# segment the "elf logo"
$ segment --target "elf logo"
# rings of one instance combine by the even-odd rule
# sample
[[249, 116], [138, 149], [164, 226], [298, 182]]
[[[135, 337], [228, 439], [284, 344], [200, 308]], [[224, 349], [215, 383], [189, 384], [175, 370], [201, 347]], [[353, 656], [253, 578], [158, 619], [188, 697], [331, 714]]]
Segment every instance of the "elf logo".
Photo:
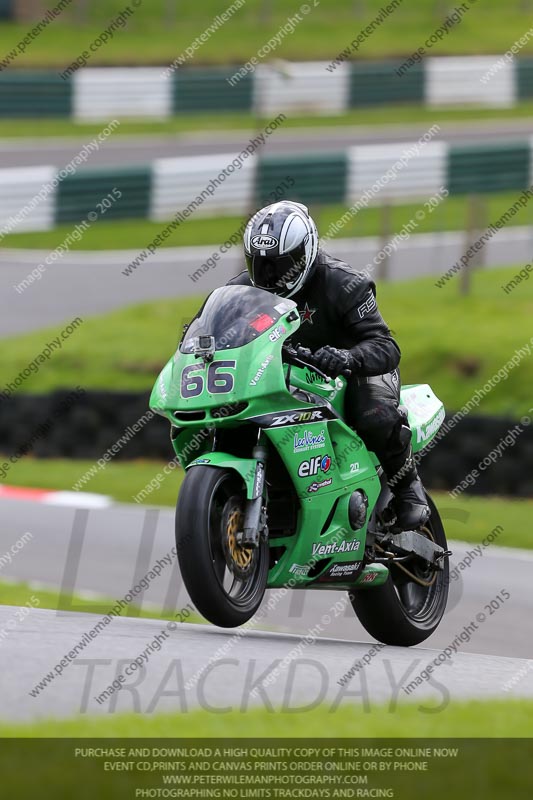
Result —
[[317, 456], [302, 462], [299, 466], [298, 471], [298, 476], [304, 478], [316, 475], [320, 471], [327, 473], [331, 467], [331, 459], [329, 455]]
[[274, 343], [275, 342], [280, 339], [283, 334], [286, 333], [286, 328], [282, 325], [281, 325], [277, 327], [269, 334], [269, 340]]
[[257, 249], [266, 250], [274, 248], [279, 245], [279, 240], [275, 237], [271, 236], [267, 234], [259, 234], [252, 237], [251, 241], [251, 245]]

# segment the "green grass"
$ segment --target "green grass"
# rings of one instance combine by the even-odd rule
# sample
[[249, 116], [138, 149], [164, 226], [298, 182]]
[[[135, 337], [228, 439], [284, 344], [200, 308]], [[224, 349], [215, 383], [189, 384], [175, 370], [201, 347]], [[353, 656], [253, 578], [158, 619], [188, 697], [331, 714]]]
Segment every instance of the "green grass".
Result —
[[[229, 5], [215, 0], [205, 0], [200, 4], [191, 0], [182, 0], [176, 10], [165, 0], [152, 0], [144, 3], [129, 20], [127, 27], [116, 31], [111, 41], [92, 54], [89, 64], [168, 64], [211, 24], [214, 17]], [[351, 41], [375, 16], [382, 4], [380, 0], [367, 0], [359, 4], [351, 0], [323, 1], [297, 24], [293, 33], [284, 37], [280, 45], [270, 57], [306, 60], [311, 58], [329, 60], [349, 45]], [[123, 0], [106, 0], [106, 3], [87, 3], [67, 11], [44, 30], [15, 62], [17, 67], [51, 66], [63, 68], [77, 57], [105, 29], [124, 6]], [[202, 64], [244, 62], [257, 52], [299, 8], [299, 4], [290, 7], [280, 0], [268, 4], [260, 0], [250, 0], [196, 52], [191, 63]], [[504, 53], [527, 29], [524, 5], [517, 0], [507, 3], [504, 11], [499, 0], [485, 0], [468, 12], [443, 40], [429, 51], [430, 55], [470, 53]], [[417, 49], [442, 22], [445, 14], [453, 8], [432, 1], [404, 4], [361, 45], [357, 54], [360, 59], [406, 55]], [[31, 23], [17, 24], [3, 22], [0, 32], [0, 52], [7, 54], [32, 27]], [[521, 53], [532, 52], [532, 44], [528, 43]]]
[[[424, 233], [436, 231], [462, 230], [469, 215], [470, 199], [463, 196], [453, 196], [444, 200], [431, 212], [421, 201], [383, 207], [364, 208], [352, 217], [349, 221], [333, 238], [386, 235], [389, 239], [415, 218], [416, 211], [423, 210], [426, 218], [419, 221], [414, 233]], [[79, 240], [72, 244], [70, 250], [111, 250], [115, 249], [142, 250], [160, 233], [166, 223], [141, 220], [102, 221], [92, 225]], [[161, 245], [170, 247], [212, 244], [214, 251], [242, 226], [242, 215], [212, 218], [193, 218], [186, 220]], [[45, 249], [54, 249], [65, 240], [74, 226], [70, 223], [60, 225], [49, 231], [16, 233], [4, 236], [1, 244], [6, 247]], [[485, 225], [498, 219], [517, 199], [516, 193], [488, 194], [483, 198], [485, 219]], [[346, 204], [321, 207], [315, 206], [310, 209], [321, 232], [326, 233], [330, 225], [337, 222], [347, 210]], [[513, 218], [513, 225], [527, 225], [533, 223], [533, 213], [531, 207], [525, 206]]]
[[[379, 126], [401, 125], [423, 123], [425, 129], [436, 123], [442, 123], [529, 119], [533, 113], [533, 102], [521, 101], [515, 106], [508, 108], [481, 108], [471, 107], [431, 108], [416, 104], [387, 104], [383, 106], [353, 109], [342, 114], [329, 116], [291, 114], [283, 123], [283, 129], [296, 128], [315, 128], [353, 126], [371, 126], [374, 131]], [[210, 133], [245, 129], [252, 136], [254, 132], [265, 127], [271, 118], [257, 117], [249, 112], [220, 113], [206, 112], [202, 113], [183, 113], [165, 120], [121, 120], [121, 126], [113, 133], [113, 137], [140, 135], [188, 134], [192, 132]], [[0, 119], [0, 138], [12, 138], [35, 137], [37, 129], [40, 137], [77, 137], [87, 141], [102, 131], [102, 122], [82, 122], [69, 119], [35, 118]]]
[[[533, 500], [513, 500], [496, 497], [476, 497], [463, 494], [454, 500], [445, 492], [434, 492], [434, 497], [444, 521], [448, 538], [478, 543], [497, 525], [501, 524], [504, 530], [497, 541], [497, 545], [532, 549], [533, 541], [530, 532], [530, 520], [533, 514]], [[10, 485], [54, 489], [70, 489], [75, 482], [94, 462], [76, 460], [48, 459], [44, 461], [26, 456], [13, 466], [3, 482]], [[108, 494], [118, 501], [132, 503], [134, 495], [141, 491], [162, 469], [162, 462], [130, 461], [111, 463], [83, 487], [85, 491]], [[162, 479], [159, 486], [143, 500], [145, 504], [174, 507], [183, 477], [182, 469], [174, 469], [169, 476]]]
[[[16, 486], [30, 486], [52, 490], [61, 489], [70, 490], [82, 475], [94, 465], [94, 461], [84, 460], [52, 459], [43, 460], [25, 456], [12, 466], [3, 483]], [[133, 503], [133, 498], [162, 470], [164, 463], [156, 461], [136, 461], [110, 462], [106, 468], [101, 470], [83, 487], [83, 491], [106, 494], [121, 502]], [[184, 473], [177, 467], [161, 483], [160, 487], [145, 498], [145, 504], [174, 506]], [[169, 459], [173, 457], [169, 444]]]
[[[256, 709], [243, 712], [213, 713], [199, 710], [168, 714], [103, 714], [64, 720], [43, 720], [27, 724], [0, 724], [2, 781], [6, 797], [31, 798], [44, 794], [64, 800], [77, 796], [115, 800], [163, 785], [163, 772], [109, 771], [103, 761], [121, 763], [127, 760], [110, 756], [75, 758], [75, 747], [95, 747], [103, 737], [115, 737], [110, 746], [126, 748], [127, 758], [139, 763], [138, 753], [132, 757], [124, 738], [137, 737], [130, 747], [145, 745], [148, 738], [157, 738], [152, 747], [210, 747], [217, 761], [216, 749], [230, 746], [232, 738], [238, 738], [242, 747], [314, 746], [324, 748], [306, 761], [359, 761], [360, 766], [350, 769], [350, 773], [368, 776], [368, 787], [386, 787], [397, 797], [430, 797], [436, 800], [469, 800], [478, 796], [490, 800], [531, 798], [530, 741], [533, 700], [453, 702], [437, 709], [433, 703], [404, 703], [396, 707], [348, 703], [333, 711], [326, 704], [308, 712]], [[325, 756], [329, 738], [331, 747], [390, 747], [395, 757], [373, 758], [374, 767], [361, 757], [342, 759], [338, 750]], [[397, 757], [397, 747], [408, 749], [451, 747], [458, 750], [456, 757]], [[289, 770], [279, 796], [294, 796], [302, 784], [301, 771]], [[407, 761], [428, 762], [427, 771], [397, 771], [394, 764]], [[185, 767], [166, 768], [158, 764], [160, 770], [193, 777], [193, 785], [199, 785], [189, 758]], [[307, 787], [312, 790], [330, 783], [318, 782], [316, 772]], [[331, 797], [347, 790], [330, 788], [322, 796]], [[374, 772], [380, 762], [392, 767], [390, 772]], [[53, 738], [62, 741], [25, 742], [20, 739]], [[244, 761], [265, 763], [270, 758], [244, 757]], [[353, 796], [365, 796], [369, 788], [353, 789]], [[152, 762], [160, 760], [155, 753], [141, 760]], [[295, 758], [273, 755], [285, 762]], [[246, 796], [235, 789], [235, 796]], [[180, 797], [187, 790], [177, 790]], [[354, 786], [344, 781], [341, 786]]]
[[[30, 598], [36, 598], [39, 603], [33, 602], [34, 607], [59, 611], [73, 611], [94, 614], [100, 616], [106, 615], [112, 609], [119, 598], [109, 598], [92, 592], [84, 594], [62, 594], [54, 588], [42, 588], [38, 584], [32, 585], [22, 582], [0, 581], [0, 606], [24, 606]], [[119, 615], [125, 617], [160, 619], [175, 621], [178, 610], [174, 613], [170, 611], [151, 607], [141, 607], [132, 603], [119, 611]], [[205, 623], [204, 619], [188, 608], [189, 614], [184, 615], [176, 621], [183, 622]]]
[[479, 544], [499, 524], [504, 529], [492, 546], [516, 547], [526, 549], [533, 549], [533, 541], [530, 533], [529, 522], [533, 513], [533, 500], [511, 499], [500, 497], [463, 495], [452, 499], [446, 492], [431, 492], [442, 517], [448, 539], [468, 542]]
[[[106, 800], [134, 796], [136, 792], [162, 785], [162, 772], [105, 771], [103, 761], [126, 761], [118, 758], [74, 758], [76, 739], [84, 739], [78, 746], [91, 747], [107, 736], [115, 739], [109, 745], [126, 747], [124, 740], [135, 736], [137, 746], [157, 738], [154, 747], [209, 747], [213, 750], [230, 745], [232, 739], [240, 739], [242, 748], [258, 745], [264, 747], [291, 746], [287, 739], [298, 739], [292, 746], [310, 746], [316, 738], [324, 749], [331, 738], [331, 747], [378, 746], [412, 748], [452, 747], [458, 750], [456, 758], [373, 758], [373, 762], [426, 761], [430, 764], [426, 772], [375, 772], [360, 758], [359, 774], [368, 776], [368, 787], [393, 787], [396, 797], [417, 796], [445, 800], [452, 796], [458, 800], [468, 800], [479, 795], [488, 800], [529, 798], [531, 794], [531, 771], [528, 767], [533, 710], [533, 700], [494, 700], [453, 702], [442, 705], [439, 698], [440, 708], [435, 702], [364, 705], [359, 701], [345, 703], [335, 710], [327, 704], [305, 712], [258, 709], [215, 713], [202, 710], [161, 714], [102, 714], [62, 720], [45, 719], [27, 724], [0, 723], [0, 737], [4, 739], [1, 758], [4, 791], [8, 797], [31, 798], [41, 795], [43, 786], [61, 800], [79, 795], [82, 786], [82, 797], [97, 796]], [[293, 771], [282, 793], [301, 785], [300, 771]], [[343, 760], [336, 756], [315, 755], [306, 761]], [[66, 741], [32, 742], [28, 747], [20, 740], [42, 738]], [[189, 760], [179, 774], [195, 776]], [[268, 761], [268, 757], [248, 759], [254, 763]], [[314, 781], [308, 785], [314, 788], [325, 784]], [[157, 761], [156, 757], [149, 756], [144, 760]]]
[[[159, 371], [174, 351], [181, 336], [183, 325], [193, 317], [203, 299], [198, 296], [137, 305], [104, 316], [87, 318], [41, 369], [24, 382], [24, 392], [49, 391], [55, 387], [76, 385], [91, 388], [146, 390], [150, 389]], [[48, 330], [4, 340], [6, 361], [3, 357], [0, 369], [0, 386], [19, 374], [28, 362], [34, 359], [64, 326]], [[136, 280], [133, 276], [123, 280]]]
[[[113, 606], [115, 601], [110, 599], [76, 595], [72, 597], [72, 604], [69, 602], [68, 598], [62, 595], [53, 588], [38, 588], [25, 582], [15, 582], [0, 580], [0, 606], [24, 606], [30, 596], [35, 597], [40, 601], [34, 605], [41, 608], [66, 611], [71, 609], [71, 605], [83, 605], [88, 613], [103, 615]], [[131, 605], [122, 611], [122, 615], [128, 616], [140, 616], [138, 608]]]
[[268, 737], [363, 737], [367, 738], [392, 737], [474, 737], [528, 737], [532, 736], [533, 700], [491, 701], [454, 702], [438, 713], [429, 713], [413, 703], [403, 703], [393, 710], [384, 705], [373, 706], [365, 712], [359, 705], [345, 705], [332, 712], [325, 706], [303, 713], [268, 712], [261, 709], [247, 711], [245, 715], [238, 712], [215, 714], [202, 711], [192, 711], [185, 714], [158, 714], [153, 716], [128, 714], [93, 717], [80, 717], [66, 721], [46, 720], [26, 725], [0, 724], [0, 736], [9, 737], [162, 737]]
[[[528, 328], [516, 321], [530, 319], [533, 312], [533, 281], [523, 282], [508, 296], [500, 288], [519, 270], [515, 268], [482, 270], [472, 273], [472, 290], [469, 296], [460, 296], [457, 276], [441, 289], [435, 287], [433, 278], [397, 283], [380, 283], [378, 289], [379, 307], [402, 348], [402, 378], [404, 383], [429, 382], [448, 410], [457, 410], [529, 340]], [[21, 391], [34, 393], [78, 385], [88, 388], [131, 390], [150, 390], [159, 370], [174, 351], [184, 322], [189, 321], [200, 304], [200, 296], [158, 301], [123, 309], [99, 317], [87, 318], [39, 371], [25, 380]], [[509, 372], [509, 376], [484, 397], [479, 406], [479, 413], [508, 415], [517, 419], [532, 406], [530, 387], [533, 380], [533, 359], [525, 356], [518, 367]], [[59, 332], [60, 326], [4, 340], [0, 376], [0, 387], [15, 379]], [[134, 275], [123, 280], [136, 280]], [[201, 280], [196, 285], [201, 290]]]
[[[531, 335], [527, 328], [516, 321], [530, 318], [533, 311], [533, 281], [523, 282], [509, 295], [505, 295], [501, 287], [510, 280], [517, 269], [478, 270], [471, 273], [471, 293], [465, 296], [460, 294], [458, 277], [453, 278], [444, 288], [436, 288], [433, 278], [378, 286], [378, 298], [382, 313], [396, 336], [402, 350], [401, 370], [403, 383], [429, 383], [449, 411], [459, 409], [500, 369], [505, 365], [518, 349], [531, 344]], [[524, 350], [524, 356], [518, 367], [509, 371], [507, 380], [502, 381], [481, 400], [477, 413], [502, 415], [516, 418], [528, 413], [533, 404], [529, 387], [533, 378], [533, 358]]]

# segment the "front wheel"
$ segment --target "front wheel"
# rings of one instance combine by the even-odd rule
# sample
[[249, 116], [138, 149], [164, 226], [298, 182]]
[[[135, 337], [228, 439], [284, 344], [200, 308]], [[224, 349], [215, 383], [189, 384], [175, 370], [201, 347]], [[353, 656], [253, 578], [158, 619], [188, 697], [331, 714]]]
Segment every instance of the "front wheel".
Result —
[[[419, 644], [430, 636], [437, 628], [445, 612], [448, 594], [449, 578], [448, 557], [444, 558], [443, 570], [433, 570], [427, 562], [417, 556], [413, 556], [401, 566], [391, 564], [388, 580], [381, 586], [350, 593], [350, 599], [356, 615], [369, 634], [387, 645], [408, 646]], [[420, 532], [425, 534], [445, 550], [448, 550], [445, 532], [438, 512], [431, 498], [426, 494], [431, 513], [429, 520]]]
[[202, 615], [212, 623], [222, 627], [236, 627], [248, 621], [258, 609], [266, 588], [269, 564], [269, 544], [262, 536], [257, 549], [240, 547], [236, 535], [242, 528], [246, 498], [243, 482], [233, 471], [206, 466], [195, 466], [188, 471], [181, 488], [176, 509], [176, 543], [179, 565], [186, 588], [193, 602]]

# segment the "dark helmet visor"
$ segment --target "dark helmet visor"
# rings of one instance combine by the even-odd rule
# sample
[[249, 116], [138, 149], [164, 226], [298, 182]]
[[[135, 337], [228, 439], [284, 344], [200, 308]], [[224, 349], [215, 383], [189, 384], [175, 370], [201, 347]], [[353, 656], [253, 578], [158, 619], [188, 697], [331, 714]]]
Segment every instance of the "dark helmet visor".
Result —
[[258, 253], [250, 255], [246, 254], [246, 261], [249, 274], [254, 286], [282, 295], [287, 290], [289, 285], [295, 283], [304, 271], [306, 266], [305, 244], [303, 243], [289, 253], [277, 256], [267, 255], [263, 256]]

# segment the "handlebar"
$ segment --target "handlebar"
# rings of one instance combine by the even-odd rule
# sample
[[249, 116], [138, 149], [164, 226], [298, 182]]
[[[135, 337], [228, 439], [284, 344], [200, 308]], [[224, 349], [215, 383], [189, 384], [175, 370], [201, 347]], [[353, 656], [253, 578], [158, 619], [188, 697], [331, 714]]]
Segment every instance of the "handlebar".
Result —
[[[296, 346], [284, 344], [282, 349], [287, 362], [297, 366], [308, 368], [317, 374], [326, 381], [332, 380], [331, 376], [327, 375], [316, 366], [316, 361], [311, 350], [298, 344]], [[346, 370], [342, 373], [344, 377], [350, 377], [352, 371]]]

